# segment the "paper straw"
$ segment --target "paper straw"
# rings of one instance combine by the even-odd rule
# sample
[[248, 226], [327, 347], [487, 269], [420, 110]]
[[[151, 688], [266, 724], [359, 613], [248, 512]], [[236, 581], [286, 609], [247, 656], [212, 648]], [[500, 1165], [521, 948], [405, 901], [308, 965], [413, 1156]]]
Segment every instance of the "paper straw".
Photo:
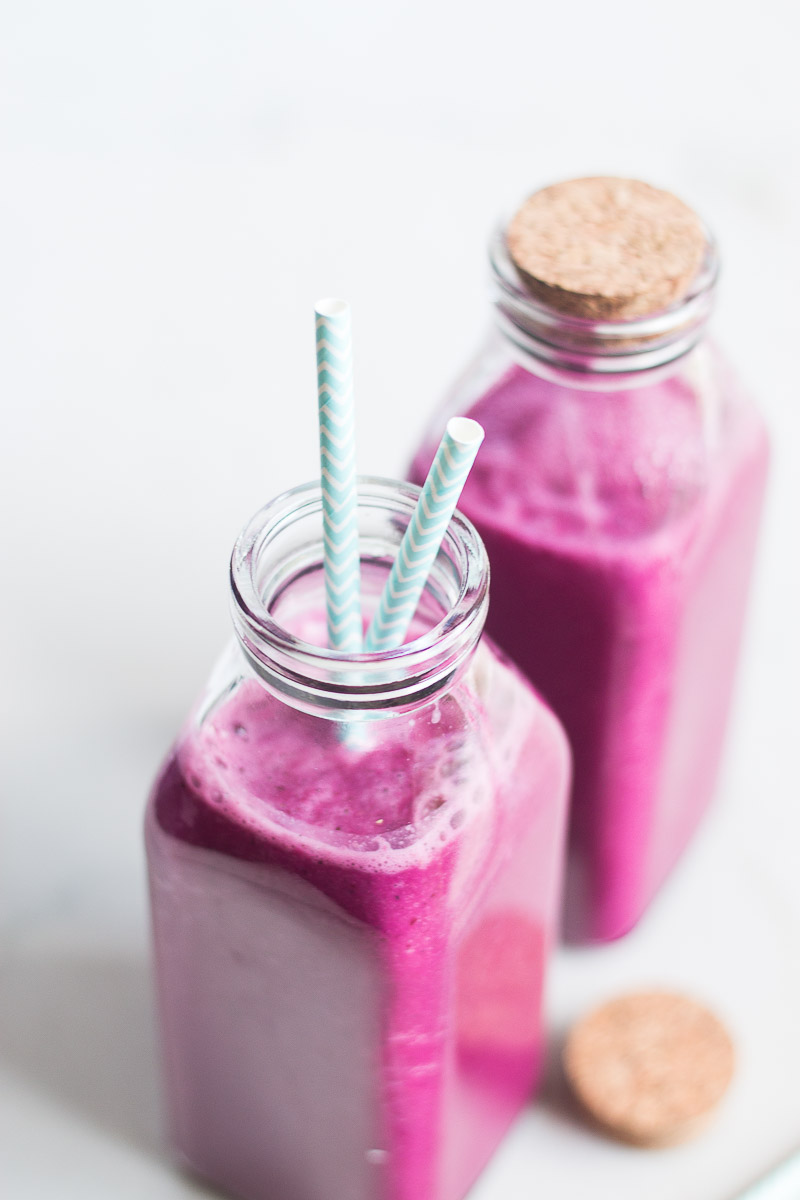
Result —
[[480, 424], [468, 418], [455, 417], [449, 421], [402, 542], [366, 637], [365, 649], [370, 652], [388, 649], [401, 645], [414, 615], [429, 573], [483, 438], [484, 431]]
[[363, 645], [360, 590], [360, 563], [358, 533], [352, 369], [351, 317], [349, 304], [340, 299], [322, 299], [315, 305], [317, 366], [324, 549], [324, 568], [329, 648], [348, 653], [359, 653]]

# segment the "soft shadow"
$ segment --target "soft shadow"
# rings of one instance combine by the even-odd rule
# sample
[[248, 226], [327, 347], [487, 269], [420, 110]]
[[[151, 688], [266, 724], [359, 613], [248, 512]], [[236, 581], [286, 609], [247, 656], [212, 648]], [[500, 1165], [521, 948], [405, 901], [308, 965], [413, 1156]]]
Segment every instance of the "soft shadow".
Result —
[[2, 966], [3, 1018], [0, 1034], [0, 1057], [7, 1068], [69, 1107], [82, 1113], [95, 1124], [161, 1157], [164, 1153], [149, 972], [145, 958], [34, 953], [30, 951], [10, 955]]
[[551, 1031], [548, 1043], [547, 1059], [541, 1085], [533, 1103], [547, 1111], [551, 1119], [575, 1129], [579, 1129], [585, 1134], [605, 1140], [608, 1136], [598, 1128], [578, 1103], [567, 1080], [563, 1066], [563, 1053], [568, 1031], [564, 1029]]
[[0, 1035], [0, 1061], [4, 1067], [107, 1133], [124, 1140], [164, 1163], [164, 1168], [180, 1175], [185, 1195], [214, 1200], [223, 1195], [172, 1160], [164, 1137], [150, 969], [145, 956], [27, 953], [9, 954], [3, 963]]

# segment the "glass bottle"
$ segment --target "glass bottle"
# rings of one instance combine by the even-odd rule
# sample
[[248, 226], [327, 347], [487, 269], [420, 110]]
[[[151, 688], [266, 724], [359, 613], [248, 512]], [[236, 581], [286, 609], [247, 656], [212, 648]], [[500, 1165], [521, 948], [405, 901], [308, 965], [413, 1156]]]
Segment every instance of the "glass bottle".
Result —
[[[704, 337], [719, 271], [716, 245], [708, 234], [702, 268], [685, 296], [668, 310], [630, 320], [600, 321], [568, 315], [533, 296], [511, 259], [503, 227], [489, 247], [496, 328], [443, 407], [478, 419], [486, 428], [486, 442], [459, 503], [485, 541], [492, 569], [492, 606], [486, 629], [535, 684], [564, 724], [573, 752], [574, 772], [567, 879], [567, 934], [575, 940], [606, 941], [622, 935], [636, 923], [678, 860], [713, 793], [731, 696], [767, 470], [768, 444], [760, 417], [720, 351]], [[415, 459], [409, 477], [423, 479], [435, 448], [430, 434]]]
[[[480, 537], [458, 513], [444, 539], [409, 641], [397, 650], [348, 657], [324, 648], [320, 487], [309, 484], [284, 494], [257, 514], [236, 543], [230, 571], [235, 640], [161, 770], [148, 806], [146, 829], [164, 1070], [173, 1142], [188, 1167], [248, 1200], [460, 1200], [535, 1085], [542, 1059], [541, 998], [545, 967], [557, 917], [569, 768], [569, 752], [559, 724], [521, 675], [481, 637], [488, 600], [488, 565]], [[361, 479], [358, 498], [365, 608], [373, 608], [416, 501], [418, 488], [385, 480]]]

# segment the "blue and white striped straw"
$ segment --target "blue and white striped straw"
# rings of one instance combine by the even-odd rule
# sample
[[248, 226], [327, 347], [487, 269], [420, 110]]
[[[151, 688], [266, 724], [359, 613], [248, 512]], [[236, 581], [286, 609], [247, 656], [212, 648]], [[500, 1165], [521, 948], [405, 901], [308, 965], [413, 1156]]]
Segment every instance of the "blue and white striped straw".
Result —
[[423, 487], [415, 510], [404, 536], [366, 637], [365, 649], [369, 652], [389, 649], [401, 645], [416, 611], [419, 600], [440, 545], [484, 436], [484, 430], [478, 422], [468, 418], [457, 417], [450, 419]]
[[315, 304], [317, 366], [324, 549], [324, 563], [328, 640], [330, 648], [347, 653], [360, 653], [362, 646], [359, 543], [358, 539], [351, 326], [350, 305], [339, 299], [322, 299]]

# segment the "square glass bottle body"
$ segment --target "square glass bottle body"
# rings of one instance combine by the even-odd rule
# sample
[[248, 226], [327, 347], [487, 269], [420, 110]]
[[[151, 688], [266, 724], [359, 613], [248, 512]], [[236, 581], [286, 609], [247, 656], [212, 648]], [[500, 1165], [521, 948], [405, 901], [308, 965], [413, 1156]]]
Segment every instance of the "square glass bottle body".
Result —
[[[553, 706], [567, 733], [575, 759], [567, 895], [567, 933], [578, 940], [605, 941], [622, 935], [636, 923], [679, 858], [713, 793], [734, 679], [769, 456], [763, 424], [729, 368], [714, 349], [704, 343], [665, 368], [622, 380], [548, 371], [495, 338], [447, 405], [467, 412], [486, 427], [486, 447], [462, 496], [461, 507], [479, 529], [491, 560], [493, 601], [487, 628]], [[428, 444], [414, 460], [411, 478], [423, 477], [432, 454]]]
[[189, 1167], [248, 1200], [421, 1200], [461, 1200], [536, 1082], [542, 1058], [541, 995], [546, 961], [557, 918], [569, 761], [566, 741], [555, 718], [516, 670], [485, 642], [441, 685], [394, 716], [343, 725], [275, 695], [235, 650], [185, 729], [153, 789], [146, 824], [165, 1073], [173, 1141]]

